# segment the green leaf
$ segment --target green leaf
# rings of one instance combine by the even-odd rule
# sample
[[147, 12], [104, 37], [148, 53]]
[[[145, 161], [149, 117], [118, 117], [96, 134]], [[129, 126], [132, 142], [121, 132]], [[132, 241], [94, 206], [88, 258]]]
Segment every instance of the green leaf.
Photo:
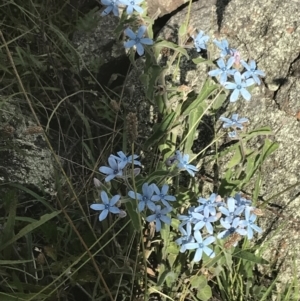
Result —
[[169, 48], [184, 55], [188, 60], [189, 58], [189, 56], [186, 50], [186, 49], [183, 48], [172, 42], [163, 40], [156, 43], [155, 44], [153, 47], [155, 51], [155, 56], [157, 57], [161, 50], [161, 49], [165, 48]]
[[207, 284], [207, 278], [206, 280], [205, 276], [202, 275], [198, 276], [200, 275], [195, 275], [190, 278], [190, 282], [191, 288], [194, 288], [199, 290], [204, 288]]
[[229, 162], [227, 166], [228, 170], [229, 169], [237, 165], [241, 162], [243, 158], [242, 153], [240, 147], [239, 148], [237, 143], [236, 148], [236, 150], [233, 156]]
[[179, 28], [179, 32], [178, 30], [179, 36], [184, 36], [187, 32], [187, 24], [186, 23], [182, 23]]
[[202, 104], [218, 87], [219, 86], [210, 84], [208, 80], [207, 79], [203, 86], [196, 99], [191, 102], [185, 102], [182, 107], [182, 110], [181, 115], [185, 116], [189, 115], [192, 110], [199, 108], [199, 106], [205, 107], [206, 105], [207, 104]]
[[245, 251], [239, 248], [235, 248], [235, 249], [232, 255], [234, 257], [247, 260], [258, 264], [268, 264], [268, 261], [260, 257], [259, 257], [252, 253], [247, 251]]
[[212, 297], [212, 293], [211, 289], [209, 285], [206, 285], [203, 289], [199, 290], [197, 294], [197, 298], [203, 301], [207, 301], [208, 300]]
[[160, 179], [165, 179], [169, 174], [170, 176], [170, 171], [164, 170], [158, 170], [153, 172], [147, 177], [147, 178], [143, 180], [143, 184], [145, 182], [149, 183], [156, 182], [154, 183], [158, 183], [162, 180]]
[[171, 113], [164, 117], [162, 121], [156, 128], [154, 132], [150, 138], [146, 141], [143, 148], [148, 150], [151, 146], [159, 141], [172, 127], [173, 124], [176, 116], [176, 112], [171, 112]]
[[213, 62], [213, 61], [205, 59], [206, 58], [199, 57], [191, 60], [196, 64], [206, 63], [207, 64], [212, 66], [216, 66], [215, 65]]
[[9, 245], [13, 243], [30, 232], [39, 227], [48, 221], [59, 215], [61, 212], [61, 210], [53, 212], [52, 213], [41, 216], [39, 220], [28, 225], [21, 229], [18, 234], [17, 234], [11, 239], [5, 243], [0, 246], [0, 251], [1, 251], [7, 247]]
[[131, 201], [125, 203], [127, 213], [128, 213], [131, 220], [132, 224], [134, 228], [139, 234], [141, 230], [142, 230], [140, 226], [140, 220], [139, 222], [140, 217], [136, 210], [136, 206], [134, 206], [135, 202], [135, 200], [131, 200]]
[[217, 96], [217, 97], [214, 101], [211, 108], [213, 111], [217, 111], [223, 104], [225, 101], [227, 97], [228, 96], [224, 93], [222, 93]]

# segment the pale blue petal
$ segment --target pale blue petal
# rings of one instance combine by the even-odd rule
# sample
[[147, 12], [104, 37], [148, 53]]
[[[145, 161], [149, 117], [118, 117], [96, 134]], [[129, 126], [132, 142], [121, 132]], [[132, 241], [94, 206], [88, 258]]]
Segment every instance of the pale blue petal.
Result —
[[124, 46], [125, 48], [129, 48], [133, 47], [136, 43], [135, 40], [130, 40], [126, 42], [125, 41]]
[[145, 221], [152, 222], [156, 219], [156, 214], [154, 214], [149, 216], [145, 219], [147, 220]]
[[234, 74], [234, 78], [236, 85], [241, 85], [242, 81], [242, 78], [240, 72], [235, 72]]
[[89, 206], [91, 207], [90, 208], [94, 210], [101, 210], [101, 211], [105, 209], [105, 205], [103, 204], [93, 204]]
[[105, 219], [107, 217], [108, 213], [108, 209], [104, 209], [106, 210], [103, 210], [99, 216], [99, 221], [101, 221]]
[[112, 213], [116, 214], [120, 213], [120, 209], [115, 206], [113, 206], [109, 208], [109, 211]]
[[136, 193], [133, 191], [129, 191], [128, 194], [129, 197], [133, 199], [137, 199], [136, 198], [139, 200], [143, 199], [142, 198], [142, 195], [140, 193]]
[[119, 200], [120, 199], [120, 195], [116, 195], [112, 197], [109, 203], [111, 205], [109, 206], [114, 206]]
[[227, 216], [231, 215], [230, 214], [230, 213], [227, 208], [223, 207], [221, 207], [220, 206], [219, 211], [222, 211], [220, 212]]
[[247, 236], [250, 241], [253, 237], [253, 231], [251, 227], [249, 225], [247, 228]]
[[146, 26], [142, 25], [143, 26], [139, 26], [141, 27], [139, 28], [137, 33], [137, 37], [141, 39], [143, 36], [147, 28]]
[[208, 233], [213, 234], [213, 227], [210, 223], [206, 223], [206, 228]]
[[108, 7], [104, 9], [104, 10], [101, 14], [101, 16], [105, 16], [109, 14], [113, 9], [113, 6], [108, 6]]
[[126, 11], [128, 15], [131, 15], [133, 12], [133, 6], [130, 5], [128, 6]]
[[260, 233], [264, 232], [263, 231], [261, 228], [254, 224], [251, 225], [251, 226], [256, 232]]
[[161, 221], [158, 219], [156, 219], [156, 232], [159, 232], [161, 229]]
[[199, 221], [199, 222], [195, 224], [194, 229], [196, 231], [202, 229], [204, 227], [205, 223], [204, 221]]
[[138, 211], [140, 212], [144, 210], [145, 206], [145, 202], [144, 201], [140, 201], [138, 205]]
[[227, 204], [229, 212], [234, 212], [235, 208], [235, 199], [231, 197], [229, 197], [227, 201]]
[[211, 236], [207, 237], [203, 242], [203, 244], [207, 246], [208, 245], [209, 245], [216, 241], [215, 237]]
[[155, 211], [155, 204], [153, 202], [149, 201], [147, 202], [147, 206], [150, 210]]
[[204, 247], [203, 250], [207, 256], [211, 257], [209, 258], [214, 258], [215, 256], [215, 254], [212, 249], [208, 248], [209, 247]]
[[241, 93], [244, 99], [248, 101], [251, 99], [251, 94], [246, 90], [248, 89], [243, 88], [242, 90], [241, 88]]
[[196, 251], [193, 261], [195, 262], [199, 262], [202, 258], [203, 250], [204, 249], [198, 248]]
[[[126, 28], [124, 32], [125, 32], [125, 33], [129, 38], [133, 40], [136, 39], [137, 36], [136, 35], [130, 28]], [[131, 45], [130, 47], [132, 47]]]
[[110, 175], [109, 175], [105, 178], [105, 182], [109, 182], [110, 181], [114, 178], [115, 178], [116, 175], [112, 174]]
[[203, 241], [200, 231], [195, 231], [194, 233], [194, 237], [198, 243], [202, 243]]
[[104, 204], [109, 204], [109, 199], [107, 193], [105, 191], [101, 191], [101, 199]]
[[198, 243], [188, 243], [186, 244], [185, 245], [186, 249], [191, 250], [197, 249], [199, 245]]
[[217, 62], [217, 64], [221, 69], [224, 68], [225, 68], [225, 63], [223, 59], [219, 59]]
[[227, 89], [233, 90], [231, 89], [236, 89], [236, 84], [235, 83], [227, 82], [223, 84], [225, 85], [223, 86]]
[[222, 73], [222, 70], [218, 69], [215, 69], [210, 71], [209, 70], [208, 75], [213, 77], [214, 76], [215, 77]]
[[230, 97], [230, 102], [236, 102], [239, 97], [240, 91], [237, 89], [233, 90], [233, 91]]
[[160, 218], [161, 220], [162, 221], [167, 224], [170, 225], [171, 223], [171, 218], [167, 216], [163, 215], [162, 214]]
[[114, 173], [114, 170], [111, 168], [105, 166], [101, 166], [99, 169], [100, 172], [106, 174], [110, 174]]

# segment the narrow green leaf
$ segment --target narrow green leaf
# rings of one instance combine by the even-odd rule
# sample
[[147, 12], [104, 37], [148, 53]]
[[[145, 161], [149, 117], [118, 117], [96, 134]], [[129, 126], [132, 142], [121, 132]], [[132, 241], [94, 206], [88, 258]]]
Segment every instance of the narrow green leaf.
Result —
[[216, 85], [210, 84], [208, 80], [207, 79], [203, 86], [196, 99], [191, 102], [186, 104], [184, 103], [182, 107], [182, 112], [180, 113], [184, 116], [185, 116], [189, 115], [191, 111], [199, 107], [211, 94], [213, 92], [217, 89], [218, 89], [218, 86]]
[[140, 233], [142, 229], [140, 227], [140, 223], [139, 219], [140, 217], [136, 210], [135, 201], [136, 200], [131, 200], [130, 202], [126, 202], [125, 204], [127, 213], [128, 213], [131, 220], [133, 226], [135, 230], [139, 233]]
[[260, 257], [259, 257], [252, 253], [247, 251], [245, 251], [239, 248], [235, 248], [235, 249], [232, 255], [234, 257], [247, 260], [258, 264], [268, 264], [268, 261]]
[[18, 234], [17, 234], [11, 239], [5, 243], [0, 246], [0, 251], [1, 251], [7, 247], [9, 245], [13, 243], [28, 233], [39, 227], [48, 221], [59, 215], [61, 212], [61, 210], [53, 212], [52, 213], [41, 216], [39, 220], [28, 225], [21, 229]]
[[229, 162], [227, 166], [228, 170], [229, 169], [239, 164], [240, 163], [241, 163], [243, 157], [242, 154], [240, 147], [237, 144], [236, 146], [236, 150], [233, 156]]
[[162, 122], [156, 127], [156, 129], [151, 137], [145, 142], [144, 147], [145, 149], [149, 149], [152, 145], [156, 143], [171, 129], [174, 122], [176, 116], [176, 112], [173, 112], [163, 118]]
[[179, 36], [184, 36], [187, 32], [187, 24], [186, 23], [182, 23], [179, 28], [179, 32], [178, 30]]

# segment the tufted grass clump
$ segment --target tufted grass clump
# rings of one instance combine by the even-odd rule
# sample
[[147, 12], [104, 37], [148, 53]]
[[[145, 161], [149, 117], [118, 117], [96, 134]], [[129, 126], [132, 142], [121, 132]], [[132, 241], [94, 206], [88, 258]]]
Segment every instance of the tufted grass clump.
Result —
[[[263, 81], [264, 72], [258, 69], [255, 61], [240, 57], [238, 49], [231, 48], [226, 40], [214, 40], [200, 29], [189, 29], [188, 24], [192, 1], [189, 2], [189, 15], [179, 29], [178, 44], [153, 37], [152, 21], [147, 15], [147, 5], [143, 0], [101, 0], [103, 19], [110, 13], [121, 19], [115, 31], [117, 37], [124, 38], [124, 48], [134, 70], [137, 57], [143, 69], [140, 79], [144, 89], [147, 115], [154, 115], [150, 136], [139, 109], [130, 111], [126, 105], [126, 90], [132, 92], [126, 78], [121, 91], [101, 86], [92, 72], [87, 69], [89, 77], [84, 77], [78, 67], [81, 57], [72, 45], [72, 35], [76, 29], [89, 33], [96, 24], [93, 14], [98, 8], [86, 9], [67, 2], [55, 1], [20, 1], [4, 0], [0, 12], [2, 17], [0, 63], [3, 85], [1, 104], [15, 97], [20, 98], [21, 105], [29, 107], [40, 131], [32, 133], [41, 135], [52, 154], [55, 168], [53, 179], [55, 190], [52, 194], [46, 193], [44, 187], [34, 187], [6, 182], [2, 186], [0, 237], [0, 300], [16, 301], [45, 300], [204, 300], [299, 300], [299, 289], [297, 279], [279, 291], [272, 264], [263, 257], [268, 245], [263, 221], [266, 203], [259, 197], [263, 181], [261, 170], [264, 163], [279, 146], [268, 137], [274, 133], [267, 125], [256, 129], [250, 128], [251, 116], [242, 117], [232, 109], [232, 103], [239, 101], [251, 101], [251, 89]], [[182, 57], [190, 61], [193, 53], [193, 64], [207, 64], [211, 69], [203, 78], [202, 88], [198, 91], [187, 85], [178, 86], [165, 74], [178, 74]], [[11, 136], [2, 138], [3, 145], [13, 141]], [[168, 52], [168, 64], [164, 65], [162, 56]], [[98, 90], [90, 89], [90, 79]], [[201, 136], [208, 137], [199, 143]]]

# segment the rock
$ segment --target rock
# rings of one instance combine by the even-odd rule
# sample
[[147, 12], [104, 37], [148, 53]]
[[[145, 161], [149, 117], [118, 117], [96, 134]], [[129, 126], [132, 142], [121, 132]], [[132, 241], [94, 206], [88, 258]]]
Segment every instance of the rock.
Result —
[[21, 100], [4, 100], [2, 99], [3, 103], [1, 107], [0, 125], [1, 137], [0, 175], [0, 184], [18, 184], [37, 193], [47, 193], [52, 194], [54, 191], [54, 169], [51, 152], [48, 148], [43, 136], [43, 129], [37, 126], [30, 112], [21, 105]]
[[300, 15], [299, 1], [283, 1], [279, 0], [262, 2], [255, 0], [243, 5], [237, 0], [232, 0], [226, 8], [223, 22], [221, 26], [221, 37], [228, 38], [231, 46], [238, 49], [242, 53], [242, 57], [254, 59], [258, 64], [258, 69], [266, 71], [265, 86], [253, 89], [253, 96], [250, 102], [239, 100], [232, 110], [237, 112], [242, 116], [250, 119], [250, 129], [265, 125], [270, 125], [274, 132], [274, 140], [280, 144], [279, 148], [263, 166], [262, 174], [264, 181], [261, 197], [265, 200], [272, 198], [270, 202], [277, 210], [277, 214], [269, 213], [264, 225], [266, 231], [269, 226], [270, 231], [266, 239], [268, 248], [264, 255], [272, 262], [274, 258], [273, 250], [278, 250], [277, 257], [279, 272], [279, 282], [290, 283], [296, 271], [299, 280], [300, 274], [299, 270], [294, 271], [294, 267], [300, 265], [300, 259], [294, 256], [300, 252], [299, 243], [300, 238], [298, 227], [299, 223], [300, 187], [300, 175], [299, 171], [300, 167], [299, 153], [300, 145], [300, 125], [296, 118], [300, 108], [299, 96], [300, 92], [300, 81], [298, 72], [300, 59], [300, 29], [299, 25]]
[[[173, 12], [177, 9], [182, 5], [188, 2], [188, 0], [163, 0], [165, 1], [157, 0], [147, 0], [148, 8], [148, 13], [149, 17], [153, 18], [154, 17], [161, 17], [167, 14], [169, 14]], [[158, 13], [159, 11], [159, 15]]]

